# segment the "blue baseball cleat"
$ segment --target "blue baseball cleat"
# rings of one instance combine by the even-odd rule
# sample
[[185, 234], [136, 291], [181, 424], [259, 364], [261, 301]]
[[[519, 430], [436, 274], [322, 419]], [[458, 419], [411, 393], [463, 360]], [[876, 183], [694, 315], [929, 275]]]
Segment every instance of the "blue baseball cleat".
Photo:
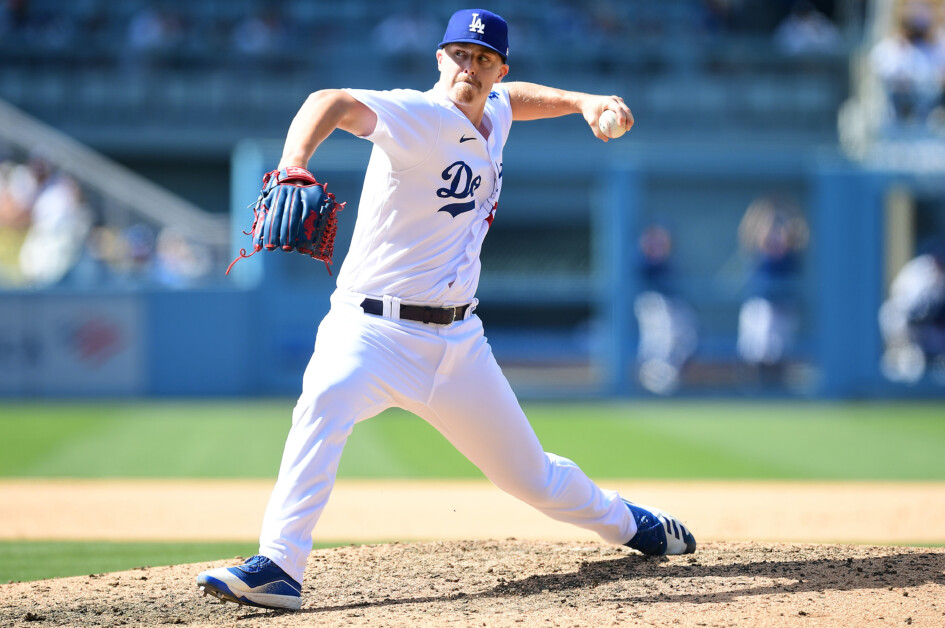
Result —
[[638, 505], [624, 500], [633, 515], [637, 525], [637, 532], [634, 536], [626, 545], [643, 553], [650, 556], [689, 554], [696, 552], [696, 541], [690, 531], [683, 525], [681, 521], [670, 515], [657, 509]]
[[257, 555], [249, 559], [243, 564], [236, 567], [217, 568], [201, 572], [197, 577], [197, 585], [206, 595], [210, 594], [224, 602], [228, 601], [263, 608], [297, 610], [301, 608], [301, 585], [293, 579], [267, 557]]

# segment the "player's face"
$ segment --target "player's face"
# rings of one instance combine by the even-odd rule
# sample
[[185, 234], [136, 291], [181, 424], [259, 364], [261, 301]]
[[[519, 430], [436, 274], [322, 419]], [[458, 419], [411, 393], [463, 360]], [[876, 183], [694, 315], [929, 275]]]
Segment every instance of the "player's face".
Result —
[[508, 72], [508, 67], [497, 53], [488, 48], [476, 44], [464, 43], [452, 43], [437, 51], [438, 66], [440, 71], [440, 82], [446, 89], [451, 99], [458, 104], [484, 103], [494, 84], [500, 81]]

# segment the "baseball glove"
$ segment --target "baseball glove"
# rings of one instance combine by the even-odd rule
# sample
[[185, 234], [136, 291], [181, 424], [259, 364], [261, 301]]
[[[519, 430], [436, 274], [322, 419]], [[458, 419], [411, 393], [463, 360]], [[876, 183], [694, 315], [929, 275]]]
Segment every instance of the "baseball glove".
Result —
[[245, 248], [240, 250], [240, 255], [228, 266], [227, 275], [237, 261], [251, 256], [262, 249], [269, 250], [297, 251], [324, 262], [330, 275], [334, 241], [337, 229], [337, 212], [343, 209], [345, 203], [337, 203], [333, 194], [327, 192], [326, 184], [318, 182], [310, 172], [302, 167], [289, 167], [269, 172], [263, 177], [263, 187], [254, 206], [254, 221], [251, 231], [243, 233], [252, 236], [253, 251], [247, 255]]

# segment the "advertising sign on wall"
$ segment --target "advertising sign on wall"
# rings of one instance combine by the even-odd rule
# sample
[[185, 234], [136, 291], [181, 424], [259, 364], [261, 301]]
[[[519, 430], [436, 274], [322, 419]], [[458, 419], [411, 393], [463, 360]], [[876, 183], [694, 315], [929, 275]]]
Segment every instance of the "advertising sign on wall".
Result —
[[145, 356], [141, 304], [136, 296], [112, 296], [106, 297], [29, 295], [0, 300], [0, 393], [31, 397], [75, 395], [121, 395], [142, 393], [145, 386]]

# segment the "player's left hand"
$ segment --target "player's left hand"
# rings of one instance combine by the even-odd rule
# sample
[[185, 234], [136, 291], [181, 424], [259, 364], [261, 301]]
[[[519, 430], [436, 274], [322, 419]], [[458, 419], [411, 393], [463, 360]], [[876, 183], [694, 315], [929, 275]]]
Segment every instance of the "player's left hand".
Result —
[[588, 124], [593, 134], [599, 139], [606, 142], [610, 140], [600, 129], [598, 123], [602, 113], [609, 109], [617, 115], [617, 120], [628, 132], [634, 123], [634, 118], [632, 113], [621, 97], [614, 95], [610, 96], [588, 95], [580, 104], [581, 113]]

